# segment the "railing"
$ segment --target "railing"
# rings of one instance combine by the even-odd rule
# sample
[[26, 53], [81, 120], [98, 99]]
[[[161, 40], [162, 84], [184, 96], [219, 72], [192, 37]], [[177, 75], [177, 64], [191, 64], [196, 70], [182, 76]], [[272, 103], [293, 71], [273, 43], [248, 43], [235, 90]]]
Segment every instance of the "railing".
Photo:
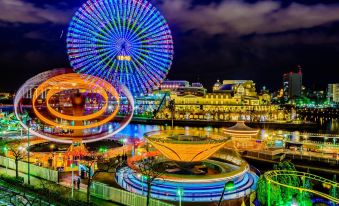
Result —
[[[34, 165], [32, 164], [30, 164], [30, 175], [44, 179], [54, 182], [58, 182], [58, 171], [52, 170]], [[15, 164], [15, 160], [7, 157], [0, 156], [0, 166], [6, 167], [6, 168], [15, 170], [16, 166]], [[23, 173], [27, 173], [28, 169], [28, 163], [20, 161], [18, 161], [18, 171]]]
[[325, 184], [329, 185], [331, 188], [335, 188], [335, 190], [339, 190], [339, 185], [338, 183], [322, 177], [312, 174], [303, 172], [286, 170], [273, 170], [266, 172], [264, 175], [270, 184], [275, 184], [284, 187], [292, 189], [298, 190], [301, 192], [309, 192], [327, 199], [334, 202], [335, 203], [339, 203], [339, 199], [328, 194], [324, 193], [320, 191], [310, 189], [281, 183], [276, 180], [278, 176], [290, 177], [305, 178]]
[[[97, 182], [93, 182], [91, 191], [91, 195], [102, 199], [109, 200], [126, 205], [133, 206], [141, 206], [146, 205], [147, 198], [143, 196], [112, 187], [109, 186], [105, 184]], [[154, 199], [150, 199], [150, 206], [172, 206], [174, 205], [170, 204]]]
[[[339, 164], [339, 158], [333, 157], [334, 158], [327, 157], [313, 156], [315, 155], [296, 154], [288, 152], [284, 152], [285, 156], [294, 160], [302, 160], [315, 161], [322, 162], [330, 164]], [[245, 156], [254, 157], [259, 159], [274, 160], [280, 159], [282, 157], [279, 155], [273, 155], [266, 153], [261, 152], [247, 151]], [[321, 153], [318, 154], [321, 155]]]

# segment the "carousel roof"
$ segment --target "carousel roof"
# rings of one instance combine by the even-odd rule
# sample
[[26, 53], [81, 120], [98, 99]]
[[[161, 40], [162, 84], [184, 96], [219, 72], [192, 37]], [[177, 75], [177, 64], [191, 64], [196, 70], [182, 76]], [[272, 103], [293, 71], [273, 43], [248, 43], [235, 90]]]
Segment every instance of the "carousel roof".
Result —
[[253, 136], [257, 135], [259, 131], [258, 129], [254, 129], [250, 127], [247, 126], [244, 121], [238, 121], [234, 126], [224, 129], [224, 132], [227, 134], [234, 136]]
[[222, 147], [223, 147], [230, 138], [221, 133], [217, 133], [197, 130], [159, 130], [161, 131], [156, 131], [145, 133], [145, 138], [158, 150], [166, 157], [171, 160], [182, 162], [197, 162], [205, 160], [215, 153]]

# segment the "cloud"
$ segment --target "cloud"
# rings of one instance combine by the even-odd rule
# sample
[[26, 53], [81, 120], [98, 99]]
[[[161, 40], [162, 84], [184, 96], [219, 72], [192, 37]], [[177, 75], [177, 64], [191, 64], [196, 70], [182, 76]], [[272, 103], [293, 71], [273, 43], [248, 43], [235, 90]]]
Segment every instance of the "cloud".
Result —
[[31, 3], [27, 2], [23, 0], [0, 0], [0, 21], [8, 23], [29, 23], [36, 24], [47, 23], [66, 24], [70, 21], [72, 14], [73, 16], [74, 10], [72, 9], [60, 9], [55, 6], [50, 5], [46, 4], [39, 7]]
[[193, 5], [191, 0], [164, 0], [160, 7], [169, 21], [177, 25], [182, 29], [186, 31], [193, 30], [200, 30], [210, 34], [221, 34], [223, 33], [235, 35], [243, 35], [255, 33], [263, 34], [290, 31], [291, 30], [310, 28], [337, 21], [339, 21], [339, 4], [324, 4], [306, 5], [297, 3], [293, 3], [284, 8], [279, 1], [259, 1], [255, 3], [250, 3], [242, 1], [228, 0], [224, 0], [220, 3], [211, 3], [207, 5]]

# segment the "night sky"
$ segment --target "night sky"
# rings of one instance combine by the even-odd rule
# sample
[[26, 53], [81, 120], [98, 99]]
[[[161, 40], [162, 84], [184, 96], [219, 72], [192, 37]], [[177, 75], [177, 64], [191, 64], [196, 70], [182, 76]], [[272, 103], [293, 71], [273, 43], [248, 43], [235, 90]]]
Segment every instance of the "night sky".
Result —
[[[209, 89], [217, 79], [253, 79], [259, 87], [265, 85], [272, 90], [281, 87], [283, 72], [297, 71], [297, 65], [302, 65], [304, 77], [304, 85], [309, 88], [325, 89], [328, 83], [339, 82], [339, 1], [315, 0], [291, 1], [287, 0], [275, 1], [189, 0], [152, 0], [168, 21], [174, 37], [175, 51], [174, 60], [168, 78], [202, 82]], [[66, 46], [66, 36], [68, 24], [73, 14], [85, 1], [76, 0], [0, 0], [0, 60], [1, 72], [0, 91], [14, 91], [27, 79], [40, 72], [55, 68], [70, 66], [67, 55]]]

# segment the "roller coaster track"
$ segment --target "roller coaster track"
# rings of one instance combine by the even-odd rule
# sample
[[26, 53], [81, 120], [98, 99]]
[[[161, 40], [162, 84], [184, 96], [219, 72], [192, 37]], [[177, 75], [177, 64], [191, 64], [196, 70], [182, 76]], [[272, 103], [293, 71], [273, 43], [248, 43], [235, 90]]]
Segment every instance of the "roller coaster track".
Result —
[[288, 188], [299, 190], [301, 192], [309, 192], [329, 200], [336, 203], [339, 203], [339, 199], [328, 194], [314, 190], [309, 189], [300, 187], [297, 187], [281, 183], [277, 181], [276, 182], [276, 177], [281, 176], [292, 176], [296, 177], [305, 178], [311, 179], [331, 186], [331, 187], [335, 187], [337, 192], [339, 192], [339, 183], [330, 180], [313, 174], [302, 172], [297, 171], [281, 170], [273, 170], [265, 173], [264, 175], [269, 184], [273, 184]]

